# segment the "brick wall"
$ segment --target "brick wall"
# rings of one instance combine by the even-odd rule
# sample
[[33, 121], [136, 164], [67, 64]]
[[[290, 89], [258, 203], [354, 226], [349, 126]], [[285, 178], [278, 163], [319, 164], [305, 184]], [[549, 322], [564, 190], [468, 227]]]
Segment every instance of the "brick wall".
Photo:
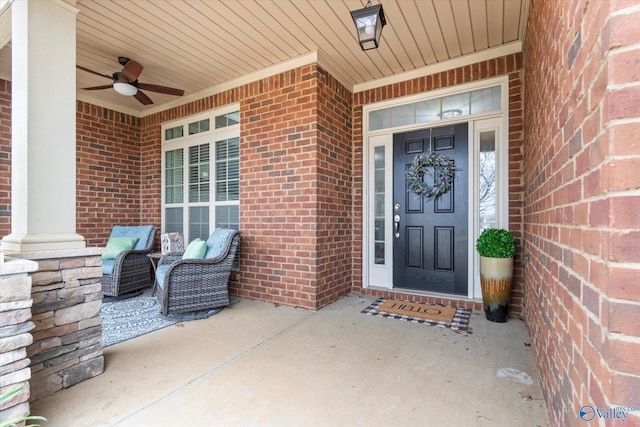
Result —
[[351, 258], [349, 254], [352, 238], [351, 198], [351, 94], [332, 77], [316, 65], [309, 65], [273, 76], [178, 107], [142, 119], [141, 135], [143, 174], [142, 214], [160, 227], [161, 158], [160, 127], [162, 123], [236, 102], [240, 104], [241, 123], [240, 148], [240, 207], [242, 239], [240, 247], [241, 269], [232, 275], [231, 292], [243, 297], [315, 309], [327, 304], [350, 291], [351, 282]]
[[76, 191], [77, 205], [77, 233], [85, 237], [88, 246], [105, 246], [113, 225], [138, 225], [144, 222], [144, 218], [141, 214], [141, 151], [140, 120], [134, 117], [93, 105], [78, 101], [76, 114], [77, 118], [77, 171]]
[[[522, 234], [523, 165], [522, 161], [523, 139], [523, 58], [521, 54], [514, 54], [407, 81], [356, 93], [354, 97], [353, 126], [353, 155], [354, 161], [353, 174], [354, 242], [352, 247], [354, 267], [353, 271], [354, 277], [353, 289], [367, 294], [389, 298], [407, 298], [395, 291], [382, 291], [362, 288], [362, 203], [363, 191], [361, 178], [363, 169], [362, 146], [363, 106], [367, 104], [489, 78], [505, 75], [509, 78], [509, 228], [520, 242]], [[512, 296], [510, 307], [510, 315], [517, 316], [523, 315], [524, 309], [522, 254], [522, 245], [518, 244], [514, 265], [514, 278]], [[482, 304], [477, 303], [421, 296], [413, 296], [414, 301], [440, 304], [445, 303], [476, 310], [482, 310]]]
[[[525, 252], [531, 257], [525, 266], [526, 316], [551, 420], [554, 425], [585, 425], [578, 415], [582, 405], [606, 408], [615, 405], [639, 407], [640, 369], [637, 363], [640, 347], [640, 224], [637, 219], [640, 208], [640, 144], [637, 136], [640, 131], [639, 76], [640, 49], [637, 23], [640, 17], [636, 2], [539, 1], [532, 1], [526, 42], [525, 123], [524, 162], [525, 166], [524, 231]], [[625, 425], [640, 425], [640, 412], [633, 412]]]
[[317, 306], [320, 307], [334, 301], [350, 292], [352, 284], [352, 249], [354, 220], [352, 216], [352, 102], [352, 94], [323, 69], [318, 66], [317, 108], [318, 112], [317, 137], [317, 241]]
[[[86, 237], [89, 245], [104, 245], [113, 223], [150, 223], [161, 229], [161, 124], [235, 102], [241, 105], [241, 227], [243, 232], [241, 246], [241, 272], [233, 275], [232, 292], [241, 296], [308, 308], [321, 307], [353, 289], [362, 291], [362, 179], [362, 108], [364, 104], [501, 75], [510, 75], [510, 228], [519, 236], [521, 219], [522, 85], [520, 73], [522, 58], [519, 54], [505, 57], [357, 94], [352, 105], [352, 95], [319, 66], [311, 65], [270, 77], [140, 119], [136, 119], [110, 110], [78, 102], [78, 232]], [[522, 314], [522, 268], [518, 253], [511, 314]], [[480, 309], [479, 304], [465, 303], [469, 308]]]

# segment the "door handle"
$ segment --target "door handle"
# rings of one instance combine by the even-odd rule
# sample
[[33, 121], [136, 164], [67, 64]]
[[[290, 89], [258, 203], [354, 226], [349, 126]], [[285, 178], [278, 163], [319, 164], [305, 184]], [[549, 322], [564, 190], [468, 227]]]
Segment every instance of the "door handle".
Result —
[[400, 235], [399, 230], [400, 216], [396, 214], [394, 217], [394, 233], [396, 238], [399, 238]]

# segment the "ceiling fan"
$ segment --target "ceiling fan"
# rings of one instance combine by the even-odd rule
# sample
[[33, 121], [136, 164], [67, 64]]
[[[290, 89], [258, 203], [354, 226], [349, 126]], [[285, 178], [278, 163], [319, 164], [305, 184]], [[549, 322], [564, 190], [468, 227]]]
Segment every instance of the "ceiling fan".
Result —
[[122, 71], [114, 72], [111, 76], [97, 72], [81, 66], [77, 65], [78, 69], [100, 76], [113, 80], [113, 84], [84, 88], [84, 90], [96, 90], [107, 89], [112, 87], [119, 93], [126, 96], [134, 96], [138, 101], [144, 105], [149, 105], [154, 103], [141, 89], [164, 94], [179, 96], [184, 96], [184, 90], [163, 86], [138, 82], [138, 78], [142, 72], [144, 67], [140, 63], [125, 57], [118, 57], [118, 61], [123, 67]]

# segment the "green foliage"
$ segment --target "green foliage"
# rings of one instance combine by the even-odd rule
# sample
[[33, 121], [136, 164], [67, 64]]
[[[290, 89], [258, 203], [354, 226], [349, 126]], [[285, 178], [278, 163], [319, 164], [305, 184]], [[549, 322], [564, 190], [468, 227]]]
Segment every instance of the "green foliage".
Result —
[[480, 256], [492, 258], [512, 258], [515, 254], [516, 249], [514, 236], [508, 231], [504, 229], [491, 228], [483, 230], [476, 243], [476, 248]]
[[[12, 427], [23, 421], [37, 420], [42, 421], [46, 421], [46, 418], [39, 416], [27, 416], [4, 421], [0, 421], [0, 427]], [[10, 399], [21, 391], [23, 387], [19, 387], [19, 388], [6, 391], [0, 395], [0, 404], [5, 401]], [[40, 424], [28, 424], [24, 427], [38, 427]]]

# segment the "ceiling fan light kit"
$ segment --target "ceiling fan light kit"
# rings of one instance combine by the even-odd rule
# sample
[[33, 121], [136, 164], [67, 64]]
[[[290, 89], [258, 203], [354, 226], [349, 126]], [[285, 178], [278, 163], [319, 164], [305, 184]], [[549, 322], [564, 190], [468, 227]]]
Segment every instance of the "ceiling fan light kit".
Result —
[[114, 80], [111, 85], [107, 85], [83, 88], [85, 90], [97, 90], [106, 89], [112, 87], [118, 93], [125, 96], [134, 96], [138, 101], [144, 105], [148, 105], [153, 104], [153, 101], [139, 89], [166, 94], [178, 96], [183, 96], [184, 90], [151, 84], [139, 83], [137, 80], [144, 68], [141, 64], [126, 57], [118, 57], [118, 61], [123, 67], [122, 71], [114, 72], [111, 77], [105, 74], [99, 73], [90, 69], [77, 65], [78, 69], [103, 77]]
[[138, 88], [128, 83], [117, 82], [113, 84], [113, 89], [114, 87], [115, 91], [122, 95], [127, 96], [133, 96], [137, 94], [138, 90]]

